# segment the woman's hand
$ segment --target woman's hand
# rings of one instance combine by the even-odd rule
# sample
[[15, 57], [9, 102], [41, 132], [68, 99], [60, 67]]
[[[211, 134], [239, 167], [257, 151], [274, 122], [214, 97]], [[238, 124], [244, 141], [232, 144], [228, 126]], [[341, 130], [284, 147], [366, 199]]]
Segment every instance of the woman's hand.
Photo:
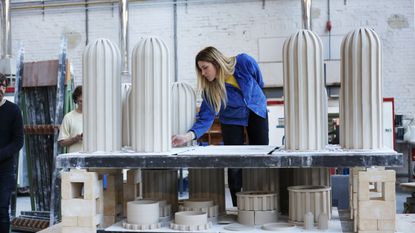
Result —
[[189, 132], [185, 134], [177, 135], [172, 136], [172, 145], [173, 147], [177, 147], [182, 146], [193, 139], [194, 137], [194, 133], [191, 131], [189, 131]]

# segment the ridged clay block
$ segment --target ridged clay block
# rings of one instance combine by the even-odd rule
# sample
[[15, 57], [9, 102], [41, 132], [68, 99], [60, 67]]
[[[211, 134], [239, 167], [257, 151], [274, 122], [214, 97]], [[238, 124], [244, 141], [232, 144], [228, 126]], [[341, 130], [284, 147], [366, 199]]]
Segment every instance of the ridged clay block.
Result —
[[259, 192], [252, 191], [249, 191], [245, 192], [240, 192], [236, 194], [237, 196], [237, 200], [238, 210], [277, 210], [278, 208], [278, 197], [277, 193]]
[[381, 75], [382, 71], [381, 42], [377, 34], [371, 28], [359, 28], [347, 34], [344, 38], [341, 47], [341, 75], [340, 104], [339, 112], [340, 120], [340, 144], [343, 148], [352, 149], [379, 149], [383, 147], [383, 113], [382, 104], [383, 100], [382, 91], [382, 79]]
[[110, 41], [106, 39], [98, 39], [93, 42], [89, 43], [85, 49], [83, 55], [83, 130], [83, 145], [84, 151], [91, 152], [99, 151], [110, 152], [120, 151], [122, 137], [121, 132], [122, 128], [121, 121], [121, 77], [120, 73], [121, 59], [118, 47]]
[[207, 218], [207, 214], [206, 212], [190, 211], [184, 211], [182, 212], [176, 212], [175, 215], [175, 224], [181, 225], [194, 226], [200, 226], [204, 225], [208, 223]]
[[314, 32], [307, 30], [302, 30], [291, 35], [285, 42], [283, 48], [283, 52], [284, 94], [284, 112], [286, 139], [286, 149], [291, 150], [323, 150], [328, 142], [327, 107], [327, 95], [325, 87], [324, 78], [322, 43], [320, 38]]
[[210, 229], [212, 227], [212, 223], [210, 222], [207, 223], [202, 225], [193, 226], [187, 225], [182, 225], [174, 223], [170, 223], [170, 228], [175, 230], [182, 231], [201, 231]]
[[[188, 84], [184, 82], [175, 82], [172, 86], [172, 135], [183, 134], [187, 132], [191, 127], [195, 121], [196, 109], [196, 95], [194, 89]], [[192, 145], [189, 141], [188, 146]]]
[[141, 224], [143, 225], [136, 224], [132, 224], [124, 221], [122, 225], [123, 225], [124, 228], [131, 230], [150, 230], [157, 229], [162, 227], [162, 225], [161, 223], [147, 224]]
[[171, 94], [169, 57], [169, 52], [165, 43], [157, 37], [142, 38], [134, 48], [132, 54], [132, 117], [131, 126], [132, 130], [131, 139], [133, 150], [140, 152], [163, 152], [171, 150]]
[[219, 209], [217, 205], [213, 206], [205, 207], [199, 207], [183, 206], [179, 206], [179, 211], [192, 211], [205, 212], [208, 214], [208, 218], [213, 218], [217, 217], [219, 212], [218, 209]]

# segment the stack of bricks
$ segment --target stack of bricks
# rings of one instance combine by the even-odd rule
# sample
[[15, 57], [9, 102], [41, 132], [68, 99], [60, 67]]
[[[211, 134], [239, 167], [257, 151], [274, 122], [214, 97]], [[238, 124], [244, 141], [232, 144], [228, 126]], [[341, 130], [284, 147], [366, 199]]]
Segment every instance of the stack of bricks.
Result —
[[127, 210], [127, 204], [129, 201], [133, 201], [141, 197], [140, 187], [141, 181], [141, 173], [139, 169], [131, 169], [127, 171], [127, 182], [123, 184], [124, 191], [123, 196], [124, 217], [128, 217], [126, 216]]
[[61, 208], [62, 210], [62, 233], [71, 233], [75, 232], [80, 233], [96, 233], [97, 227], [102, 222], [103, 210], [103, 203], [102, 180], [99, 180], [96, 172], [87, 172], [84, 170], [72, 170], [69, 172], [61, 172], [62, 184]]
[[104, 180], [104, 177], [106, 177], [106, 186], [104, 183], [103, 194], [103, 200], [104, 204], [103, 211], [103, 221], [101, 225], [103, 227], [107, 227], [112, 225], [119, 221], [123, 218], [123, 175], [121, 169], [89, 169], [89, 171], [95, 171], [98, 175], [99, 179]]
[[395, 171], [391, 170], [384, 170], [384, 168], [371, 168], [364, 171], [357, 171], [357, 185], [353, 184], [357, 189], [357, 199], [355, 202], [357, 206], [354, 217], [354, 223], [355, 231], [361, 233], [374, 233], [376, 232], [391, 233], [395, 232], [396, 216]]

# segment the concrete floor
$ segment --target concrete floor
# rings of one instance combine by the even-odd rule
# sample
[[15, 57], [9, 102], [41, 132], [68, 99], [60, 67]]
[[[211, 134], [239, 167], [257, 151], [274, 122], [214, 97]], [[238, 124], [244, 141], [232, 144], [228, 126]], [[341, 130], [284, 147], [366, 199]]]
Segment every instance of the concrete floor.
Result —
[[[405, 199], [411, 195], [411, 193], [410, 192], [402, 191], [399, 186], [398, 184], [396, 187], [396, 199], [397, 197], [396, 205], [396, 209], [398, 214], [402, 213], [404, 208], [403, 203], [407, 200]], [[20, 211], [26, 211], [30, 210], [30, 197], [26, 196], [22, 196], [24, 197], [18, 197], [17, 202], [16, 210], [17, 215], [20, 215]], [[231, 207], [231, 200], [230, 196], [229, 189], [226, 189], [226, 203], [227, 209], [237, 212], [237, 211], [236, 207]], [[342, 222], [342, 228], [343, 232], [352, 232], [352, 224], [349, 223], [351, 222]], [[339, 213], [344, 215], [348, 214], [348, 211], [341, 211], [340, 209]], [[15, 232], [17, 233], [17, 231], [12, 231], [12, 233]]]

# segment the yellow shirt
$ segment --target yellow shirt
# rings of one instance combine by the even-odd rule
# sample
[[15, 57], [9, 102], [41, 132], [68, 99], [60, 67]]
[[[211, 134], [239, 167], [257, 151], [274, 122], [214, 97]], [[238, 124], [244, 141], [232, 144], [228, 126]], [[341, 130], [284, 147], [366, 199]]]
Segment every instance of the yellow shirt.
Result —
[[237, 82], [237, 81], [233, 75], [228, 76], [225, 80], [225, 83], [227, 83], [239, 89], [240, 89], [240, 87], [238, 83]]

